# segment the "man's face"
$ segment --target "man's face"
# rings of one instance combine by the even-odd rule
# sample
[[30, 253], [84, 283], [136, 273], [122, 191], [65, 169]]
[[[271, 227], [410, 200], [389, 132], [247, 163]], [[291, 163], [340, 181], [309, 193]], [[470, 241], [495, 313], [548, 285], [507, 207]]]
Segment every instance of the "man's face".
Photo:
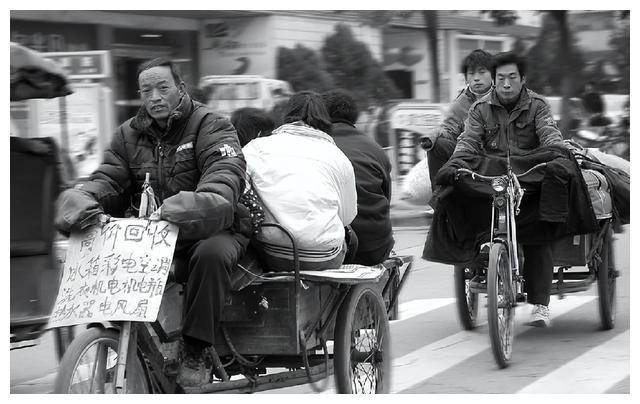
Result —
[[496, 87], [496, 91], [500, 100], [504, 103], [512, 102], [518, 98], [523, 85], [525, 82], [525, 78], [520, 75], [516, 64], [513, 63], [500, 66], [496, 68], [495, 83]]
[[473, 92], [481, 94], [486, 93], [490, 89], [492, 82], [491, 74], [490, 70], [482, 66], [478, 66], [475, 68], [468, 67], [466, 73], [465, 78], [469, 86]]
[[180, 83], [177, 87], [174, 81], [170, 68], [167, 66], [156, 66], [140, 73], [138, 80], [139, 84], [141, 98], [146, 110], [153, 119], [164, 125], [169, 116], [170, 112], [178, 106], [183, 92], [184, 83]]

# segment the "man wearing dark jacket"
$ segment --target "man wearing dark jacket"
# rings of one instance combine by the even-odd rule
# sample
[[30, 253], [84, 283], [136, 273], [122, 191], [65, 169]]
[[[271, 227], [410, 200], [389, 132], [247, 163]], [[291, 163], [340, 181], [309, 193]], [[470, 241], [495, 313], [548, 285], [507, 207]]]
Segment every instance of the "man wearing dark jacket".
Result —
[[[494, 56], [495, 65], [492, 71], [495, 87], [491, 94], [475, 102], [470, 108], [463, 132], [460, 136], [451, 159], [437, 174], [435, 182], [441, 185], [451, 184], [454, 180], [456, 169], [463, 165], [463, 156], [473, 155], [506, 157], [529, 156], [539, 148], [552, 147], [563, 148], [563, 138], [553, 118], [548, 104], [543, 97], [525, 88], [526, 62], [512, 52], [505, 52]], [[553, 276], [553, 262], [550, 242], [523, 244], [525, 289], [528, 301], [533, 307], [530, 325], [546, 327], [550, 324], [548, 307]]]
[[214, 113], [202, 104], [192, 101], [174, 64], [167, 59], [159, 58], [140, 65], [138, 72], [139, 91], [143, 105], [136, 116], [123, 123], [115, 133], [100, 165], [88, 180], [79, 182], [74, 187], [62, 193], [59, 199], [56, 226], [63, 232], [77, 231], [97, 223], [107, 215], [122, 216], [130, 204], [139, 203], [139, 197], [146, 173], [150, 174], [151, 184], [161, 205], [152, 217], [174, 223], [180, 229], [175, 255], [185, 260], [187, 266], [175, 276], [187, 284], [184, 297], [185, 312], [182, 330], [184, 346], [177, 382], [184, 386], [196, 386], [207, 382], [208, 374], [205, 363], [205, 348], [213, 343], [214, 329], [220, 319], [226, 292], [230, 286], [230, 272], [246, 249], [250, 228], [248, 211], [237, 203], [245, 185], [244, 175], [246, 166], [234, 128], [228, 120]]
[[336, 144], [352, 163], [355, 172], [358, 214], [350, 225], [358, 238], [358, 245], [355, 255], [349, 254], [344, 263], [355, 263], [365, 265], [373, 265], [381, 263], [389, 256], [394, 244], [390, 215], [391, 183], [391, 164], [384, 150], [376, 143], [355, 127], [358, 116], [357, 104], [351, 94], [345, 90], [339, 89], [325, 92], [323, 98], [332, 122], [331, 135]]

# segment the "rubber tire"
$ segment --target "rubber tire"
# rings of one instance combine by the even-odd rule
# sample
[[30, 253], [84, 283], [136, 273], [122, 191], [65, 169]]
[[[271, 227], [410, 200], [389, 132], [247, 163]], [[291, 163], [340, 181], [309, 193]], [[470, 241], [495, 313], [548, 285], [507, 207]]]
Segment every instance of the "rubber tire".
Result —
[[599, 266], [597, 272], [597, 278], [599, 302], [599, 310], [602, 327], [605, 330], [609, 330], [615, 327], [616, 305], [616, 286], [615, 263], [613, 250], [612, 231], [610, 228], [606, 233], [603, 241], [601, 255], [602, 261]]
[[368, 297], [375, 307], [375, 315], [380, 325], [380, 333], [382, 341], [382, 356], [381, 365], [382, 379], [376, 383], [375, 394], [389, 393], [391, 380], [391, 363], [389, 322], [386, 312], [384, 301], [379, 291], [369, 285], [361, 284], [352, 287], [339, 309], [336, 320], [334, 339], [334, 378], [337, 392], [341, 394], [353, 394], [351, 383], [352, 378], [351, 371], [351, 339], [354, 316], [361, 300]]
[[[84, 355], [85, 351], [99, 341], [106, 343], [109, 347], [117, 352], [119, 337], [119, 333], [115, 330], [95, 327], [87, 330], [74, 339], [66, 351], [60, 363], [54, 386], [54, 393], [59, 394], [73, 394], [69, 390], [74, 373], [79, 360]], [[149, 385], [147, 376], [145, 370], [140, 361], [140, 358], [136, 357], [132, 368], [136, 379], [135, 385], [136, 389], [130, 391], [131, 384], [127, 382], [127, 389], [126, 393], [133, 394], [145, 394], [149, 393]], [[131, 378], [130, 374], [127, 378]]]
[[454, 266], [454, 285], [458, 315], [460, 321], [462, 326], [465, 330], [472, 330], [477, 327], [478, 309], [479, 297], [477, 293], [472, 293], [473, 299], [472, 307], [473, 311], [470, 310], [467, 298], [467, 292], [465, 274], [466, 267], [462, 266]]
[[[487, 273], [488, 324], [493, 354], [496, 362], [500, 368], [504, 368], [508, 366], [508, 361], [510, 360], [513, 343], [513, 337], [515, 313], [515, 308], [512, 304], [507, 311], [508, 320], [511, 333], [506, 337], [509, 339], [507, 350], [503, 349], [503, 337], [500, 332], [500, 325], [498, 315], [498, 287], [499, 273], [502, 278], [508, 277], [510, 290], [513, 291], [513, 284], [511, 281], [508, 251], [505, 245], [501, 243], [493, 243], [490, 250], [489, 257], [489, 263]], [[505, 268], [499, 267], [502, 255], [506, 255], [507, 264]]]

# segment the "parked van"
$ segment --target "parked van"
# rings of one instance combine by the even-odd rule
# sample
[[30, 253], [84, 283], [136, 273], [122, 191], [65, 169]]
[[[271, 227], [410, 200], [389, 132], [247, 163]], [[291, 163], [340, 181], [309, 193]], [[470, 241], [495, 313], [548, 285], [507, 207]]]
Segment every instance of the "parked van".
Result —
[[237, 109], [245, 107], [259, 108], [268, 111], [276, 104], [281, 101], [286, 100], [294, 93], [289, 83], [281, 80], [270, 79], [255, 75], [209, 75], [201, 78], [198, 87], [204, 92], [208, 105], [224, 116], [229, 117]]

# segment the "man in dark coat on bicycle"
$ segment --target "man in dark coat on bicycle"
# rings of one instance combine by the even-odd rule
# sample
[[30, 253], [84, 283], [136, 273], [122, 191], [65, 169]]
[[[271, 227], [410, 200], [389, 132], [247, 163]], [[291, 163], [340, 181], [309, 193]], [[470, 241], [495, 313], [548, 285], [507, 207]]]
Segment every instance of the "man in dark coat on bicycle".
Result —
[[123, 123], [116, 131], [100, 165], [87, 180], [80, 180], [74, 187], [63, 192], [59, 198], [56, 226], [65, 233], [82, 230], [111, 216], [123, 216], [128, 208], [139, 202], [142, 185], [148, 172], [160, 207], [151, 217], [175, 223], [180, 230], [175, 256], [187, 264], [176, 269], [176, 280], [186, 282], [182, 332], [184, 344], [177, 382], [183, 386], [197, 386], [209, 381], [204, 349], [213, 344], [214, 332], [220, 320], [226, 293], [230, 287], [230, 273], [246, 249], [250, 232], [249, 212], [237, 202], [245, 186], [245, 163], [235, 130], [228, 120], [191, 99], [175, 65], [167, 59], [159, 58], [140, 65], [137, 77], [142, 105], [137, 115]]
[[[563, 139], [551, 113], [549, 105], [543, 97], [525, 87], [526, 64], [524, 60], [511, 51], [495, 55], [492, 73], [495, 84], [495, 88], [490, 95], [474, 103], [470, 108], [464, 131], [460, 136], [450, 162], [463, 155], [477, 155], [507, 157], [508, 153], [512, 156], [526, 156], [535, 150], [553, 145], [562, 147]], [[529, 325], [545, 327], [550, 324], [548, 308], [553, 277], [553, 265], [551, 243], [523, 244], [525, 289], [528, 302], [534, 306]], [[438, 172], [435, 183], [444, 185], [454, 182], [457, 167], [447, 164]]]

